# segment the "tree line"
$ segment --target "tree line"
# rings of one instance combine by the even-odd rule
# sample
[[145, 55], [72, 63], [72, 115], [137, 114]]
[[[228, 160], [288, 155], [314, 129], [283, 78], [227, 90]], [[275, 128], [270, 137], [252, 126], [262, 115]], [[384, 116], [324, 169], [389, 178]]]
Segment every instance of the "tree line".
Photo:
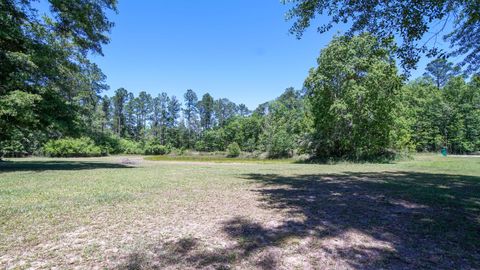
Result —
[[104, 96], [100, 99], [98, 107], [102, 109], [95, 115], [95, 132], [119, 137], [135, 141], [156, 140], [162, 145], [167, 145], [177, 148], [194, 148], [198, 140], [204, 132], [211, 130], [225, 127], [234, 117], [244, 117], [250, 115], [250, 110], [243, 104], [238, 105], [226, 98], [215, 99], [208, 93], [204, 94], [200, 100], [194, 90], [188, 89], [181, 100], [176, 97], [163, 92], [154, 97], [145, 91], [141, 91], [137, 96], [123, 88], [118, 88], [112, 97]]
[[[199, 99], [195, 91], [190, 89], [186, 91], [182, 100], [163, 92], [154, 97], [145, 91], [139, 92], [137, 96], [123, 88], [118, 88], [111, 97], [105, 95], [97, 100], [88, 114], [89, 128], [79, 132], [76, 137], [87, 137], [91, 139], [93, 144], [101, 147], [92, 153], [98, 154], [105, 153], [113, 153], [144, 154], [150, 151], [153, 154], [166, 153], [174, 149], [186, 149], [209, 152], [218, 151], [225, 151], [232, 144], [238, 145], [238, 148], [245, 152], [252, 152], [263, 153], [271, 157], [285, 157], [292, 156], [298, 149], [297, 143], [306, 126], [304, 96], [301, 91], [289, 88], [277, 99], [260, 105], [253, 111], [249, 110], [245, 104], [237, 104], [226, 98], [215, 99], [207, 92]], [[77, 141], [85, 146], [85, 139]], [[51, 149], [54, 144], [48, 145]], [[155, 146], [158, 151], [152, 150]], [[58, 139], [66, 136], [60, 135]]]
[[346, 157], [355, 159], [390, 158], [396, 155], [413, 151], [437, 151], [444, 147], [454, 153], [472, 153], [480, 150], [480, 78], [477, 74], [470, 77], [461, 74], [459, 68], [444, 58], [437, 59], [428, 64], [424, 76], [415, 80], [408, 82], [404, 76], [398, 72], [394, 56], [397, 49], [393, 42], [385, 43], [370, 34], [362, 34], [354, 37], [344, 36], [336, 37], [321, 53], [318, 59], [318, 68], [312, 69], [305, 83], [313, 124], [311, 142], [312, 153], [318, 157]]
[[[422, 49], [412, 46], [426, 31], [415, 32], [415, 25], [405, 21], [391, 21], [392, 30], [408, 31], [402, 46], [397, 46], [391, 34], [381, 31], [386, 27], [389, 18], [397, 18], [396, 12], [388, 13], [387, 19], [374, 12], [372, 16], [384, 24], [374, 24], [365, 17], [344, 36], [337, 36], [321, 51], [316, 67], [310, 70], [302, 89], [289, 88], [275, 100], [260, 105], [251, 112], [244, 104], [237, 105], [225, 98], [216, 99], [207, 93], [199, 98], [193, 90], [187, 90], [182, 99], [164, 93], [154, 96], [142, 90], [137, 96], [123, 88], [117, 89], [112, 97], [101, 94], [110, 87], [105, 83], [106, 77], [97, 65], [88, 59], [90, 53], [102, 54], [101, 46], [108, 42], [108, 32], [113, 25], [104, 14], [108, 9], [116, 11], [116, 0], [81, 1], [49, 1], [52, 16], [41, 16], [29, 1], [4, 0], [0, 4], [0, 133], [0, 156], [11, 155], [40, 154], [68, 156], [126, 153], [147, 154], [165, 154], [173, 149], [205, 151], [222, 151], [233, 149], [274, 158], [304, 154], [316, 158], [340, 158], [355, 159], [390, 158], [413, 151], [437, 151], [443, 147], [454, 153], [472, 153], [480, 150], [480, 81], [476, 64], [477, 54], [466, 53], [466, 71], [448, 61], [449, 54], [437, 54], [438, 58], [427, 66], [425, 76], [409, 82], [404, 73], [398, 72], [396, 60], [401, 59], [401, 66], [408, 69], [414, 66]], [[317, 1], [315, 5], [308, 5], [312, 1], [300, 0], [291, 11], [291, 16], [298, 19], [291, 31], [301, 34], [309, 24], [313, 11], [329, 11], [325, 1]], [[440, 7], [428, 16], [443, 18], [454, 6], [463, 12], [451, 35], [461, 39], [471, 35], [463, 35], [459, 25], [469, 29], [478, 25], [470, 6], [457, 2], [443, 11], [443, 4], [439, 2]], [[341, 14], [348, 19], [356, 9], [362, 14], [386, 7], [382, 4], [356, 6], [351, 10], [346, 3]], [[476, 43], [467, 43], [453, 53], [476, 50]], [[420, 13], [426, 7], [415, 2]]]

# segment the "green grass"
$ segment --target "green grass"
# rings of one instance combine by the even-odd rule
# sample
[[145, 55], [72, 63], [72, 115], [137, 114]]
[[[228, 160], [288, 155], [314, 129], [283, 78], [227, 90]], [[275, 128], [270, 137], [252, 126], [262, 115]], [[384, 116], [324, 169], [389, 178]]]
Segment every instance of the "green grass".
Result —
[[437, 172], [457, 174], [464, 175], [471, 175], [480, 176], [480, 157], [441, 157], [437, 155], [431, 154], [426, 154], [424, 155], [417, 155], [415, 159], [408, 161], [399, 163], [400, 167], [404, 167], [409, 170], [423, 171], [428, 172]]
[[134, 165], [123, 165], [124, 157], [61, 159], [36, 158], [16, 159], [0, 163], [0, 268], [111, 268], [142, 269], [171, 267], [175, 269], [217, 267], [257, 268], [261, 265], [282, 265], [287, 268], [321, 267], [327, 265], [343, 268], [480, 268], [480, 158], [441, 157], [434, 155], [419, 155], [413, 160], [388, 164], [370, 164], [340, 163], [335, 165], [295, 164], [290, 160], [274, 161], [245, 159], [168, 157], [127, 157]]
[[218, 156], [199, 155], [197, 156], [181, 156], [163, 155], [161, 156], [154, 156], [146, 157], [145, 160], [156, 161], [173, 161], [196, 162], [202, 162], [225, 163], [262, 163], [277, 164], [294, 163], [297, 161], [293, 159], [270, 159], [248, 158], [243, 158], [239, 157], [233, 158]]

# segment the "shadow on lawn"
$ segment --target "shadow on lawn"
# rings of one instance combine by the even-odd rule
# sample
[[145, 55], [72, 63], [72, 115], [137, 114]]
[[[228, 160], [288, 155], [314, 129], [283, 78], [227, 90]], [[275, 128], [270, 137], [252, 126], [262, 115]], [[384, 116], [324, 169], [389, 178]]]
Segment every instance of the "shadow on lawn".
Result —
[[103, 169], [132, 168], [131, 166], [115, 163], [92, 162], [80, 161], [50, 161], [6, 161], [0, 162], [0, 173], [8, 172], [23, 171], [35, 171], [58, 170], [80, 170]]
[[[214, 249], [205, 248], [199, 239], [184, 239], [159, 246], [154, 250], [155, 258], [137, 265], [133, 259], [143, 258], [137, 254], [125, 265], [127, 269], [155, 268], [151, 261], [158, 262], [158, 267], [175, 266], [201, 268], [208, 267], [222, 269], [241, 262], [263, 269], [276, 269], [283, 254], [264, 253], [272, 248], [289, 249], [289, 239], [308, 240], [309, 245], [292, 252], [311, 260], [310, 265], [316, 268], [332, 268], [321, 264], [323, 260], [342, 261], [349, 267], [357, 269], [476, 269], [480, 268], [480, 189], [480, 177], [406, 172], [391, 172], [369, 173], [348, 172], [341, 174], [300, 175], [289, 177], [272, 174], [265, 175], [249, 174], [243, 176], [257, 184], [254, 191], [260, 193], [262, 207], [287, 212], [284, 219], [273, 225], [262, 224], [246, 218], [238, 217], [224, 223], [223, 231], [237, 243], [226, 248]], [[262, 256], [255, 256], [263, 252]]]

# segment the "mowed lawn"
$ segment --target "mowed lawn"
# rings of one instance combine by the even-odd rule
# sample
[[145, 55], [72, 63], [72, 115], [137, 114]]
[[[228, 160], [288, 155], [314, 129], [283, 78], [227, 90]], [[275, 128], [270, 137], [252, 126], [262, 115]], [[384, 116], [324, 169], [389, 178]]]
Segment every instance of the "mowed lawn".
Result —
[[428, 155], [417, 156], [415, 160], [390, 164], [345, 164], [327, 165], [272, 163], [229, 163], [174, 161], [147, 161], [140, 157], [117, 157], [70, 159], [14, 159], [0, 164], [0, 268], [15, 269], [31, 268], [86, 269], [358, 269], [480, 269], [480, 158], [441, 157]]

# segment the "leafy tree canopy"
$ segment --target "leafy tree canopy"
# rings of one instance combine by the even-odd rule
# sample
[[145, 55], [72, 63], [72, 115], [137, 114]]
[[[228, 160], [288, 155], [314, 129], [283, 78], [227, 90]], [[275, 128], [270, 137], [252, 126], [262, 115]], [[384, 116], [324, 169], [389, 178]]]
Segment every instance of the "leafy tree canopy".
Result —
[[460, 70], [458, 66], [454, 66], [454, 64], [443, 58], [439, 58], [434, 60], [428, 64], [427, 64], [426, 68], [426, 72], [424, 76], [434, 81], [438, 89], [442, 87], [453, 77], [460, 74]]
[[[292, 34], [296, 34], [299, 39], [317, 15], [328, 15], [331, 20], [317, 28], [320, 33], [328, 32], [335, 24], [344, 23], [352, 23], [347, 35], [364, 32], [369, 32], [380, 38], [381, 42], [390, 40], [394, 37], [399, 40], [399, 47], [395, 54], [401, 59], [401, 63], [405, 71], [414, 68], [422, 53], [433, 55], [441, 54], [445, 55], [464, 56], [461, 64], [466, 67], [466, 71], [477, 72], [480, 68], [480, 3], [476, 0], [467, 1], [455, 0], [428, 0], [420, 1], [414, 0], [372, 1], [368, 0], [354, 1], [339, 0], [335, 1], [321, 0], [283, 0], [284, 3], [294, 5], [287, 14], [287, 19], [293, 19], [294, 23], [290, 30]], [[454, 26], [452, 31], [442, 37], [449, 41], [452, 49], [450, 52], [441, 52], [434, 42], [449, 22]], [[432, 25], [436, 25], [435, 33], [431, 33]], [[428, 41], [423, 43], [422, 38], [427, 35]]]
[[314, 125], [313, 149], [319, 157], [339, 157], [358, 158], [377, 157], [388, 153], [388, 149], [401, 149], [408, 140], [408, 135], [403, 132], [401, 127], [401, 110], [399, 96], [401, 90], [402, 80], [391, 57], [391, 47], [381, 45], [376, 38], [367, 34], [351, 37], [344, 36], [335, 38], [321, 53], [318, 59], [318, 67], [310, 71], [310, 75], [305, 82], [311, 107]]
[[[33, 144], [31, 134], [41, 132], [45, 135], [54, 136], [74, 134], [93, 124], [89, 116], [95, 112], [99, 93], [109, 87], [104, 82], [105, 76], [98, 67], [87, 59], [87, 52], [102, 53], [101, 47], [109, 41], [107, 34], [113, 24], [108, 20], [105, 12], [110, 9], [116, 11], [116, 0], [82, 0], [78, 1], [56, 0], [49, 0], [51, 16], [40, 16], [30, 0], [1, 0], [0, 8], [0, 100], [12, 102], [3, 102], [0, 114], [0, 144], [13, 140], [19, 141], [24, 146]], [[34, 140], [38, 140], [39, 136], [33, 136]]]

